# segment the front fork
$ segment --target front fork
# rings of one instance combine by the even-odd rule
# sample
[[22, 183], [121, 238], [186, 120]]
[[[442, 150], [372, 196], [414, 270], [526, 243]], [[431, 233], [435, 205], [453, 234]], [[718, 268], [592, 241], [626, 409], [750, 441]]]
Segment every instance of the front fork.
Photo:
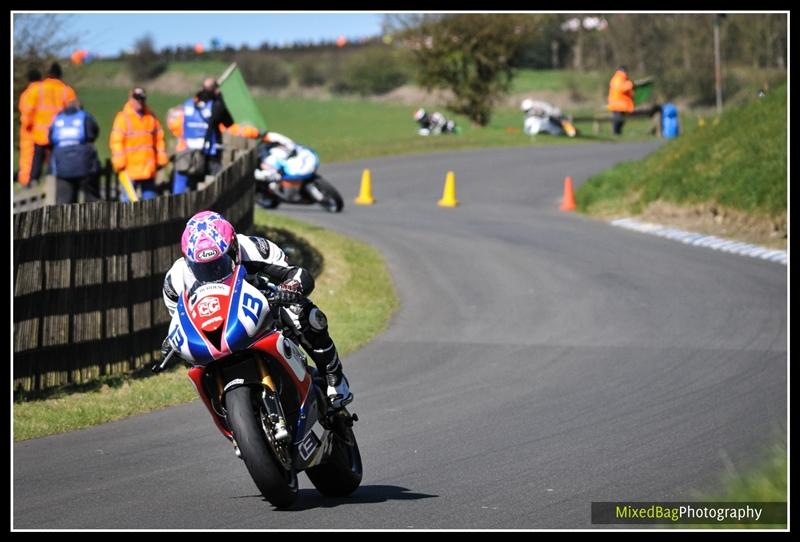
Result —
[[325, 195], [319, 188], [315, 182], [316, 177], [308, 181], [305, 185], [305, 189], [308, 194], [318, 203], [324, 203], [325, 199]]
[[[261, 384], [263, 388], [261, 398], [269, 415], [269, 422], [274, 433], [276, 440], [280, 441], [290, 438], [286, 423], [286, 419], [280, 402], [277, 398], [278, 391], [271, 377], [265, 367], [259, 362], [262, 375]], [[222, 434], [229, 440], [233, 441], [233, 435], [224, 418], [224, 414], [216, 409], [207, 391], [203, 381], [206, 368], [200, 367], [193, 367], [188, 370], [188, 375], [194, 384], [199, 396], [209, 412], [215, 424]], [[218, 374], [216, 381], [216, 391], [217, 403], [221, 408], [224, 391], [224, 384]]]
[[268, 420], [270, 427], [266, 427], [267, 430], [271, 430], [276, 441], [281, 442], [289, 440], [291, 436], [287, 428], [285, 415], [281, 404], [278, 398], [278, 392], [270, 375], [266, 374], [262, 379], [262, 384], [264, 388], [261, 393], [261, 397], [268, 415]]

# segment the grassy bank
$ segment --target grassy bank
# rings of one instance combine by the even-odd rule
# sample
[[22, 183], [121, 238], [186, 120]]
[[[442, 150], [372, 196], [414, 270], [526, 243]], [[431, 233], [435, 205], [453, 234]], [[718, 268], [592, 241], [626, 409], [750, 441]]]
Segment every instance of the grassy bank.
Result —
[[[397, 299], [392, 282], [381, 256], [375, 249], [366, 244], [326, 230], [259, 210], [254, 218], [257, 224], [271, 227], [288, 229], [309, 242], [322, 253], [324, 260], [323, 272], [317, 279], [316, 288], [311, 297], [328, 315], [331, 334], [343, 355], [356, 350], [385, 328], [390, 316], [397, 306]], [[181, 366], [156, 376], [142, 378], [120, 377], [85, 386], [77, 393], [62, 393], [43, 400], [14, 403], [14, 440], [24, 440], [78, 429], [195, 400], [198, 396], [186, 374], [186, 369]]]
[[749, 501], [772, 502], [785, 502], [787, 498], [787, 476], [788, 472], [787, 449], [785, 443], [774, 446], [768, 450], [763, 461], [758, 467], [742, 472], [729, 474], [723, 482], [723, 487], [719, 492], [705, 495], [703, 499], [720, 502], [725, 501], [736, 502]]
[[787, 202], [787, 90], [784, 84], [763, 98], [755, 98], [743, 106], [726, 110], [720, 118], [708, 120], [705, 126], [671, 141], [643, 160], [623, 163], [589, 179], [576, 193], [578, 209], [586, 213], [603, 217], [644, 214], [669, 219], [670, 214], [681, 217], [674, 207], [691, 208], [693, 214], [711, 214], [711, 225], [729, 226], [730, 233], [735, 234], [737, 229], [750, 230], [762, 228], [767, 232], [767, 237], [785, 234]]
[[[767, 450], [762, 461], [756, 467], [740, 472], [732, 471], [723, 479], [719, 491], [699, 494], [695, 501], [700, 502], [787, 502], [788, 492], [788, 465], [786, 443], [775, 445]], [[745, 524], [740, 525], [722, 524], [710, 524], [715, 528], [786, 528], [786, 523], [771, 525]], [[708, 527], [708, 525], [685, 525], [686, 528]]]

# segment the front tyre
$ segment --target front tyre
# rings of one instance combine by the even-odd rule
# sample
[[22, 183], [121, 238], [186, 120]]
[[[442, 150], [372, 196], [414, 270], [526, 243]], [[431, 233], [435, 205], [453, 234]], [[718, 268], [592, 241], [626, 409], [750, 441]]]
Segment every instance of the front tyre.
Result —
[[297, 476], [294, 469], [286, 470], [278, 462], [268, 441], [262, 421], [262, 408], [258, 405], [253, 388], [242, 386], [229, 391], [225, 396], [226, 416], [243, 459], [252, 478], [264, 497], [276, 507], [283, 508], [291, 506], [297, 498], [298, 490]]
[[274, 209], [278, 207], [280, 203], [280, 200], [268, 197], [261, 196], [257, 196], [255, 202], [259, 206], [265, 209]]
[[271, 193], [271, 191], [265, 182], [260, 182], [256, 181], [255, 199], [255, 203], [259, 206], [265, 209], [274, 209], [278, 207], [280, 203], [279, 199]]
[[328, 211], [334, 213], [339, 212], [343, 209], [344, 203], [342, 198], [336, 188], [323, 178], [317, 176], [314, 181], [324, 197], [320, 204]]

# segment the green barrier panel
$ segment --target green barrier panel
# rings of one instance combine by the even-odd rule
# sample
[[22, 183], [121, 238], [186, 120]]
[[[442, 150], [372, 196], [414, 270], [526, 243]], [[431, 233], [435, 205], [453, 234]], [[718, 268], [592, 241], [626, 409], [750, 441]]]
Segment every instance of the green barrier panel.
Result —
[[637, 85], [634, 90], [634, 103], [636, 107], [650, 100], [653, 90], [653, 82], [647, 82], [640, 85]]
[[228, 109], [232, 117], [237, 124], [254, 126], [261, 132], [266, 132], [267, 124], [261, 112], [258, 108], [243, 78], [238, 66], [234, 63], [226, 70], [219, 80], [221, 91]]

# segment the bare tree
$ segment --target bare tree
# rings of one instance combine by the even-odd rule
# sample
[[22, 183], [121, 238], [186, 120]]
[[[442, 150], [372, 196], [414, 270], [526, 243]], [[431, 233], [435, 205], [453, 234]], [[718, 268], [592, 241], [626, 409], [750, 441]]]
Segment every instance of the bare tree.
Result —
[[78, 40], [76, 36], [65, 30], [70, 18], [68, 15], [43, 13], [45, 14], [13, 14], [13, 47], [12, 51], [13, 67], [14, 117], [14, 134], [15, 144], [18, 137], [17, 129], [19, 125], [19, 112], [16, 106], [20, 95], [28, 83], [27, 76], [28, 72], [35, 67], [43, 73], [52, 62], [66, 56], [69, 50], [77, 44]]
[[14, 86], [15, 96], [19, 95], [26, 83], [26, 75], [31, 68], [37, 68], [43, 71], [51, 62], [68, 55], [69, 50], [76, 45], [78, 41], [75, 35], [65, 31], [70, 19], [68, 14], [13, 14], [13, 47], [12, 56], [14, 64]]

